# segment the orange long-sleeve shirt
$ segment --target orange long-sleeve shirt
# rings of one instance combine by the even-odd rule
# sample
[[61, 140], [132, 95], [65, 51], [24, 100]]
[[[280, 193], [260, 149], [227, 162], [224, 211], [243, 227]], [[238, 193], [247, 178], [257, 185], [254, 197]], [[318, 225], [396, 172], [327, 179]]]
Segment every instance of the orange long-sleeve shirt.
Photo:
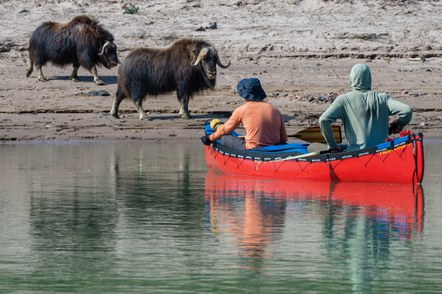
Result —
[[247, 101], [245, 104], [235, 109], [230, 118], [210, 136], [210, 140], [214, 141], [220, 138], [224, 135], [228, 134], [235, 130], [241, 123], [246, 130], [245, 140], [246, 144], [245, 145], [246, 149], [252, 149], [257, 147], [278, 144], [287, 142], [287, 135], [283, 117], [279, 110], [267, 102], [259, 101]]

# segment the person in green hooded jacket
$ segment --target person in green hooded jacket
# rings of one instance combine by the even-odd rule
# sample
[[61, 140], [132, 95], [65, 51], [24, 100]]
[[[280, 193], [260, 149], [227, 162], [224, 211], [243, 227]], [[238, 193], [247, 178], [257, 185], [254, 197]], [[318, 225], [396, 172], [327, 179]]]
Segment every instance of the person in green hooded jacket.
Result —
[[[331, 124], [340, 119], [344, 125], [345, 133], [348, 143], [347, 151], [353, 151], [375, 146], [385, 141], [388, 136], [393, 133], [400, 133], [405, 125], [411, 121], [412, 115], [412, 111], [409, 106], [394, 99], [388, 94], [371, 90], [372, 83], [370, 70], [368, 66], [364, 64], [355, 64], [352, 69], [349, 78], [349, 80], [352, 91], [339, 96], [334, 101], [324, 113], [320, 116], [319, 121], [321, 132], [327, 143], [329, 149], [333, 152], [338, 152], [342, 151], [334, 138]], [[389, 116], [397, 116], [390, 124], [389, 120]]]

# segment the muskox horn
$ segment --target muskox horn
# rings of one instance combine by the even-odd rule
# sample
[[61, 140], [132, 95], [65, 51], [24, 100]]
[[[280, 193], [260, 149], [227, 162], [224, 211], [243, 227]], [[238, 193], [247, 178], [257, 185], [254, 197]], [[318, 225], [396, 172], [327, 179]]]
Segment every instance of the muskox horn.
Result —
[[219, 57], [218, 52], [215, 48], [214, 52], [215, 50], [214, 54], [216, 58], [217, 65], [221, 67], [221, 68], [225, 68], [229, 67], [231, 63], [230, 64], [230, 60], [229, 60], [227, 65], [222, 64]]
[[218, 66], [222, 67], [220, 68], [225, 68], [229, 67], [231, 63], [230, 64], [230, 60], [229, 60], [227, 65], [222, 64], [219, 58], [219, 56], [217, 56], [217, 62]]
[[196, 66], [198, 65], [200, 61], [204, 59], [207, 55], [209, 51], [210, 50], [206, 47], [202, 48], [198, 55], [198, 56], [196, 60], [193, 65]]
[[111, 42], [107, 41], [106, 41], [101, 50], [102, 51], [97, 54], [99, 55], [103, 55], [104, 53], [104, 51], [106, 47], [107, 46], [111, 44]]

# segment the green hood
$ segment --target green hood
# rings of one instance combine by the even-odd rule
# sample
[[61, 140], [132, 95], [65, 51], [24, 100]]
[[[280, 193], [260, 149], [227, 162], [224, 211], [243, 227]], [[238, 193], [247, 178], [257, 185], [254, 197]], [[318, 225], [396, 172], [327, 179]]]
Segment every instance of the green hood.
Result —
[[366, 91], [371, 90], [371, 74], [370, 70], [368, 66], [364, 64], [355, 64], [352, 69], [349, 77], [349, 81], [350, 85], [353, 90], [362, 91]]

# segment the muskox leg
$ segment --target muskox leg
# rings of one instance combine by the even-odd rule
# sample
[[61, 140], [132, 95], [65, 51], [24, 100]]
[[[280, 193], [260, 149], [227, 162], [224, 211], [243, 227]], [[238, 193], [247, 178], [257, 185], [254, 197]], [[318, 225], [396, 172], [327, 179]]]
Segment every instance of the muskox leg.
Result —
[[179, 111], [179, 115], [184, 119], [190, 119], [192, 118], [190, 114], [188, 109], [189, 97], [186, 95], [179, 95], [178, 93], [178, 99], [181, 105], [181, 107]]
[[[42, 71], [42, 64], [45, 64], [39, 59], [37, 59], [37, 61], [35, 64], [35, 65], [37, 69], [37, 74], [38, 80], [43, 82], [48, 80], [44, 75]], [[33, 56], [30, 53], [30, 56], [28, 60], [28, 67], [26, 75], [28, 78], [33, 71], [34, 61], [35, 61]]]
[[137, 99], [139, 100], [134, 101], [134, 103], [139, 114], [139, 119], [142, 120], [147, 118], [147, 114], [145, 112], [142, 106], [142, 101], [144, 100], [140, 99]]
[[29, 77], [30, 75], [33, 71], [33, 62], [30, 58], [28, 61], [28, 68], [26, 73], [26, 77]]
[[116, 118], [120, 118], [118, 114], [118, 109], [121, 102], [126, 96], [124, 92], [121, 88], [122, 87], [118, 86], [117, 89], [116, 93], [110, 114], [111, 115]]
[[75, 82], [79, 82], [78, 74], [78, 70], [80, 66], [79, 64], [75, 64], [74, 62], [73, 67], [73, 69], [71, 75], [70, 74], [70, 79]]
[[43, 74], [42, 69], [42, 65], [37, 65], [36, 68], [37, 66], [38, 76], [38, 80], [43, 82], [48, 80]]
[[94, 83], [98, 85], [105, 85], [105, 83], [100, 79], [98, 75], [96, 66], [94, 66], [91, 71], [92, 74], [94, 78]]

